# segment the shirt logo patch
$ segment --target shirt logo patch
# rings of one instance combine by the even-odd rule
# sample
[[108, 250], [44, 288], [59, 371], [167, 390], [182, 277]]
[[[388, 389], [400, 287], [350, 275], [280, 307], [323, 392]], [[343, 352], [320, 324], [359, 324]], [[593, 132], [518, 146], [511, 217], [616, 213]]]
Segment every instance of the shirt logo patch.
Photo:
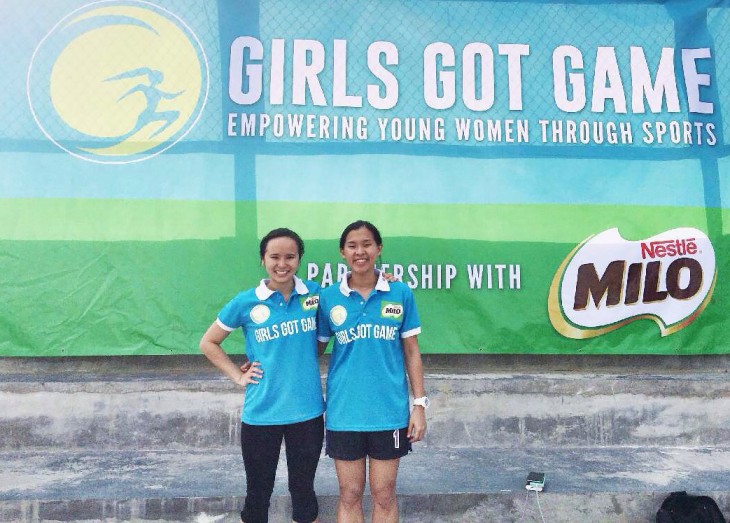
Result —
[[347, 317], [347, 313], [346, 308], [340, 305], [336, 305], [338, 306], [333, 307], [330, 313], [330, 319], [335, 326], [341, 326], [345, 321]]
[[268, 306], [260, 304], [254, 306], [250, 312], [250, 317], [253, 322], [257, 324], [260, 324], [266, 321], [270, 316], [270, 310]]
[[381, 302], [381, 317], [386, 318], [398, 319], [402, 318], [403, 312], [403, 305], [399, 303], [387, 302]]
[[300, 298], [300, 303], [303, 310], [306, 311], [316, 310], [318, 308], [319, 300], [319, 295], [313, 295], [311, 296], [307, 296]]

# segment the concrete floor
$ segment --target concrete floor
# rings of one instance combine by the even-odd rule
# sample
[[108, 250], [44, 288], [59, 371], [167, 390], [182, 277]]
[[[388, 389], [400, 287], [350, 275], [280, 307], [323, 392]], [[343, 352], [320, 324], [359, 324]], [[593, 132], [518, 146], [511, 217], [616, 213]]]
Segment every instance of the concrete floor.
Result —
[[[426, 386], [434, 404], [429, 411], [429, 437], [402, 460], [397, 489], [401, 523], [489, 522], [614, 523], [650, 522], [667, 493], [678, 490], [713, 495], [726, 516], [730, 516], [730, 395], [728, 358], [526, 358], [432, 358], [427, 358]], [[236, 522], [245, 496], [245, 478], [237, 442], [241, 393], [198, 358], [9, 359], [0, 364], [0, 521], [26, 523], [61, 521]], [[322, 456], [316, 480], [322, 523], [334, 522], [338, 486], [331, 459]], [[271, 508], [271, 523], [291, 521], [285, 466], [281, 461]], [[547, 473], [546, 489], [538, 495], [524, 490], [524, 479], [531, 469]]]

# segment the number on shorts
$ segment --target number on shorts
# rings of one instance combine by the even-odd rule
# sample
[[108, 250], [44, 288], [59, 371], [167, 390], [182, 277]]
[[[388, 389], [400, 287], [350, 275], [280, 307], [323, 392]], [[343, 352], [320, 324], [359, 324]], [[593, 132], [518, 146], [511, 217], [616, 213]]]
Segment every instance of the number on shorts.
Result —
[[400, 434], [398, 429], [397, 429], [393, 431], [394, 444], [394, 448], [399, 449], [400, 447]]

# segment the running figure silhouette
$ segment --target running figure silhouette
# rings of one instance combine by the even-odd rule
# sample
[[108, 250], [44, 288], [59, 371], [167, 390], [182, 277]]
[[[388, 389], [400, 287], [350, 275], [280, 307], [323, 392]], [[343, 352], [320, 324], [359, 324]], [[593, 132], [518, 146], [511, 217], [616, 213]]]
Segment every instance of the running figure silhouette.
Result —
[[157, 86], [164, 80], [164, 74], [160, 71], [144, 67], [127, 71], [105, 79], [105, 81], [111, 81], [146, 76], [148, 83], [141, 82], [119, 97], [118, 102], [136, 92], [141, 92], [145, 97], [147, 102], [145, 108], [138, 116], [137, 121], [133, 129], [123, 136], [123, 140], [133, 135], [149, 124], [155, 122], [165, 122], [162, 126], [149, 137], [153, 138], [177, 120], [180, 115], [180, 111], [157, 111], [158, 106], [162, 99], [174, 99], [185, 91], [170, 93], [160, 90]]

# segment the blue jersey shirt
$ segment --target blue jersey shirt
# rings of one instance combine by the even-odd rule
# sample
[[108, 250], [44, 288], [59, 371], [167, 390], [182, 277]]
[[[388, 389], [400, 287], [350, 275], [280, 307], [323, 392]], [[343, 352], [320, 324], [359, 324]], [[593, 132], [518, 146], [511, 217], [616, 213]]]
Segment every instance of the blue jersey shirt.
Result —
[[281, 293], [268, 288], [264, 279], [257, 288], [241, 292], [222, 309], [218, 316], [217, 322], [220, 327], [229, 332], [241, 327], [244, 332], [247, 358], [251, 361], [260, 361], [263, 375], [258, 384], [247, 384], [241, 421], [253, 425], [274, 425], [296, 423], [314, 418], [325, 412], [318, 364], [316, 318], [320, 288], [317, 283], [295, 278], [295, 286], [287, 303]]
[[378, 272], [378, 282], [366, 301], [358, 292], [351, 290], [345, 277], [341, 283], [322, 290], [318, 314], [318, 340], [325, 342], [334, 336], [334, 341], [327, 379], [327, 404], [326, 425], [328, 429], [339, 431], [373, 431], [390, 430], [407, 427], [409, 419], [409, 400], [404, 355], [401, 339], [419, 334], [421, 330], [412, 290], [402, 282], [386, 282]]

